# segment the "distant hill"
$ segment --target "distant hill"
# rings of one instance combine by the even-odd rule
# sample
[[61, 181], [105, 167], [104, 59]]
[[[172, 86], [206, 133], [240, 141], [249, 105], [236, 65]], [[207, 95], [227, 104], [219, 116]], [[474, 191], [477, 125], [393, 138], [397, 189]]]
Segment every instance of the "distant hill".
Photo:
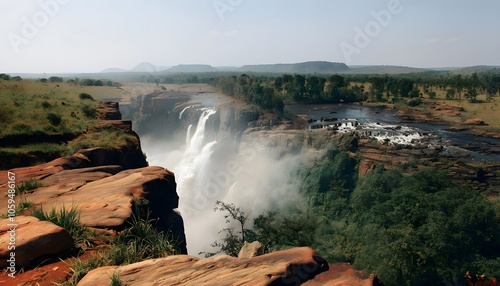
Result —
[[296, 73], [305, 74], [322, 73], [320, 74], [347, 72], [349, 68], [346, 64], [342, 63], [338, 63], [323, 61], [311, 61], [309, 62], [298, 63], [290, 64], [273, 64], [251, 65], [246, 65], [239, 68], [238, 70], [242, 72], [249, 72], [272, 73]]
[[182, 64], [180, 65], [174, 66], [166, 70], [166, 72], [179, 73], [187, 73], [206, 72], [213, 72], [218, 70], [216, 69], [210, 65], [200, 64]]
[[116, 73], [127, 72], [127, 70], [118, 68], [109, 68], [105, 69], [99, 72], [102, 73]]
[[493, 71], [497, 72], [500, 71], [500, 66], [491, 66], [483, 65], [480, 65], [476, 66], [467, 67], [459, 68], [455, 68], [454, 70], [450, 71], [455, 74], [470, 74], [478, 72], [482, 72]]
[[232, 66], [215, 66], [214, 68], [219, 71], [225, 72], [238, 71], [240, 67]]
[[354, 74], [398, 74], [413, 73], [429, 71], [431, 69], [425, 69], [409, 67], [401, 66], [379, 65], [371, 65], [367, 66], [351, 66], [347, 73]]
[[166, 67], [158, 66], [154, 65], [148, 62], [144, 62], [137, 65], [137, 66], [130, 70], [128, 71], [133, 72], [158, 72], [163, 71], [169, 68], [170, 67]]

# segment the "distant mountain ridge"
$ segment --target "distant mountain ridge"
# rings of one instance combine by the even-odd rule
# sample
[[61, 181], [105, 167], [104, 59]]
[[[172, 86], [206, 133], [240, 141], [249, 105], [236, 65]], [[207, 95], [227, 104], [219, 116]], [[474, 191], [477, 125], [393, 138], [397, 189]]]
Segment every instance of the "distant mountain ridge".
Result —
[[251, 65], [246, 65], [239, 68], [238, 70], [244, 72], [251, 72], [274, 73], [328, 73], [336, 73], [348, 71], [349, 67], [345, 63], [341, 63], [322, 61], [311, 61], [307, 62], [288, 64], [273, 64]]
[[174, 66], [159, 66], [146, 62], [141, 63], [129, 70], [117, 68], [110, 68], [102, 70], [100, 73], [125, 73], [129, 72], [140, 73], [155, 73], [159, 72], [164, 73], [193, 73], [216, 72], [267, 73], [285, 74], [283, 73], [297, 74], [397, 74], [415, 73], [433, 71], [446, 71], [456, 73], [462, 73], [466, 74], [476, 72], [494, 70], [498, 70], [500, 67], [496, 66], [447, 67], [439, 68], [419, 68], [404, 66], [382, 65], [358, 65], [348, 66], [344, 63], [323, 61], [306, 61], [308, 62], [292, 63], [264, 64], [246, 65], [240, 67], [234, 66], [214, 66], [206, 64], [181, 64]]
[[178, 72], [182, 73], [191, 72], [212, 72], [217, 71], [219, 70], [215, 68], [210, 65], [204, 64], [183, 64], [175, 66], [174, 66], [164, 71], [171, 72]]
[[244, 72], [267, 73], [301, 73], [306, 74], [321, 73], [325, 74], [334, 73], [340, 73], [349, 71], [349, 67], [344, 63], [321, 61], [310, 61], [306, 62], [286, 64], [268, 64], [246, 65], [239, 67], [216, 67], [206, 64], [182, 64], [170, 67], [157, 66], [147, 62], [141, 63], [132, 69], [127, 70], [116, 68], [108, 68], [100, 72], [102, 73], [140, 72], [158, 72], [185, 73], [208, 72], [222, 72], [235, 71]]

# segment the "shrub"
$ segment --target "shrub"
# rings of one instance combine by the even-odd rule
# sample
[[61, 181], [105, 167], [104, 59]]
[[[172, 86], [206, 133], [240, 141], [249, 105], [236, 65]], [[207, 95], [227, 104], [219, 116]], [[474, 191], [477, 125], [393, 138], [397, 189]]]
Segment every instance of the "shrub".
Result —
[[18, 124], [14, 124], [11, 128], [11, 130], [16, 132], [17, 133], [30, 134], [32, 133], [32, 129], [31, 126], [23, 123], [16, 123]]
[[57, 114], [51, 113], [50, 112], [47, 116], [47, 118], [52, 125], [57, 126], [61, 123], [61, 116]]
[[52, 105], [47, 101], [43, 101], [42, 104], [41, 104], [44, 109], [47, 109], [52, 107]]
[[94, 101], [94, 99], [90, 94], [84, 93], [80, 93], [79, 96], [80, 99], [83, 100], [90, 100]]
[[1, 106], [0, 104], [0, 123], [8, 123], [12, 120], [13, 116], [13, 108], [9, 105], [2, 104]]
[[408, 105], [413, 107], [418, 106], [422, 104], [422, 102], [421, 98], [415, 98], [411, 99], [408, 103]]
[[82, 111], [84, 115], [88, 118], [95, 118], [97, 114], [97, 109], [89, 105], [85, 105], [82, 107]]

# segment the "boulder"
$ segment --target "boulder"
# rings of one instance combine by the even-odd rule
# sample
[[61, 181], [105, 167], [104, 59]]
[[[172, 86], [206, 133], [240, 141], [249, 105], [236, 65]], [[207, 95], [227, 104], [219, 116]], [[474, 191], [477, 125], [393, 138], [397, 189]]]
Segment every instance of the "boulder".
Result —
[[239, 255], [238, 253], [238, 258], [251, 258], [257, 256], [259, 251], [262, 247], [262, 245], [260, 242], [256, 241], [249, 243], [245, 241], [244, 244], [240, 250]]
[[[74, 241], [70, 234], [64, 229], [48, 221], [41, 221], [35, 217], [27, 216], [16, 216], [12, 222], [9, 218], [0, 221], [0, 267], [6, 267], [11, 265], [8, 262], [11, 252], [15, 253], [15, 267], [19, 268], [27, 264], [34, 259], [44, 255], [56, 254], [68, 250], [73, 247]], [[11, 239], [12, 230], [15, 230], [15, 240]]]
[[384, 284], [378, 279], [376, 275], [366, 273], [366, 272], [357, 270], [351, 265], [348, 263], [338, 263], [330, 265], [328, 270], [317, 275], [312, 279], [302, 284], [306, 286], [329, 286], [327, 285], [335, 286], [347, 285], [366, 286], [384, 286]]
[[463, 122], [463, 124], [468, 125], [485, 125], [485, 122], [482, 120], [478, 118], [474, 118], [472, 119], [468, 119]]
[[91, 271], [77, 284], [81, 286], [108, 285], [112, 274], [117, 273], [124, 285], [237, 285], [247, 285], [251, 286], [268, 285], [297, 285], [328, 269], [328, 265], [325, 260], [308, 247], [301, 247], [267, 254], [247, 259], [240, 259], [224, 255], [213, 258], [200, 260], [199, 258], [186, 255], [177, 255], [158, 259], [154, 259], [119, 267], [102, 267]]

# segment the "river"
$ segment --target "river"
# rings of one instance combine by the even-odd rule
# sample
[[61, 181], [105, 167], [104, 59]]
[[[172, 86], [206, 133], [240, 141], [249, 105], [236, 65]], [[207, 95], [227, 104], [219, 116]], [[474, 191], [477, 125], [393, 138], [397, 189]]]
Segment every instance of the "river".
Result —
[[331, 129], [340, 132], [356, 132], [391, 144], [412, 145], [424, 144], [431, 148], [442, 148], [442, 155], [460, 158], [467, 161], [500, 161], [500, 152], [497, 151], [500, 146], [500, 140], [473, 135], [465, 132], [453, 132], [449, 130], [449, 126], [436, 124], [403, 122], [401, 118], [395, 115], [396, 111], [382, 107], [373, 107], [349, 104], [325, 104], [319, 105], [295, 104], [285, 106], [285, 111], [290, 114], [306, 118], [309, 122], [308, 129], [312, 130], [325, 129]]

